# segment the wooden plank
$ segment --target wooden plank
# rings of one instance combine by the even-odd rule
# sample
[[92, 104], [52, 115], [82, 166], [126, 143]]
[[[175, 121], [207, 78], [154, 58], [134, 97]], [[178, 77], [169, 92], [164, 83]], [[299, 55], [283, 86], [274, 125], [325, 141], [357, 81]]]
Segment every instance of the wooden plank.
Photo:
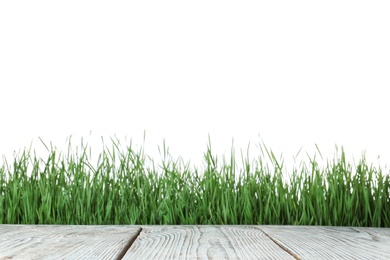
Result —
[[11, 259], [119, 259], [124, 255], [123, 259], [154, 259], [158, 258], [191, 259], [259, 259], [263, 258], [290, 259], [296, 258], [307, 259], [390, 259], [390, 228], [367, 228], [308, 226], [143, 226], [141, 232], [141, 227], [137, 226], [70, 226], [48, 225], [0, 225], [0, 260]]
[[36, 225], [0, 225], [0, 259], [114, 259], [124, 254], [130, 245], [132, 239], [136, 237], [141, 229], [140, 227], [130, 226], [84, 226]]
[[142, 231], [125, 255], [123, 259], [217, 259], [259, 259], [263, 258], [292, 259], [294, 258], [273, 242], [262, 232], [254, 226], [143, 226]]
[[277, 243], [296, 254], [302, 259], [390, 259], [390, 228], [366, 228], [344, 227], [307, 226], [258, 226], [258, 228], [265, 232], [269, 236]]

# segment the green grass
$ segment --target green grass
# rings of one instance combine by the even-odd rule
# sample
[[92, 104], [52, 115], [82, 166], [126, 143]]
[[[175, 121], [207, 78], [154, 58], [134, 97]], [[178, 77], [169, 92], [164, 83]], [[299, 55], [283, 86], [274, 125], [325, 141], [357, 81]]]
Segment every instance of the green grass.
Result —
[[124, 151], [120, 150], [118, 142], [113, 141], [112, 149], [105, 147], [101, 153], [96, 167], [92, 166], [87, 153], [87, 147], [82, 147], [80, 155], [70, 153], [71, 149], [70, 141], [67, 155], [62, 155], [54, 148], [49, 149], [49, 155], [45, 160], [39, 159], [28, 150], [15, 157], [12, 166], [5, 159], [0, 169], [0, 224], [161, 224], [262, 224], [285, 225], [322, 225], [390, 227], [390, 185], [389, 174], [368, 165], [364, 156], [354, 168], [346, 162], [344, 150], [324, 167], [320, 168], [315, 159], [309, 159], [309, 164], [303, 163], [287, 172], [277, 160], [272, 151], [264, 146], [260, 147], [261, 153], [257, 160], [250, 162], [248, 158], [242, 158], [242, 167], [238, 167], [233, 155], [229, 161], [218, 164], [218, 157], [212, 154], [210, 144], [204, 155], [204, 164], [202, 170], [195, 168], [191, 170], [188, 163], [184, 164], [180, 159], [174, 160], [170, 157], [164, 144], [164, 158], [158, 167], [151, 159], [149, 165], [143, 150], [135, 151], [129, 145]]

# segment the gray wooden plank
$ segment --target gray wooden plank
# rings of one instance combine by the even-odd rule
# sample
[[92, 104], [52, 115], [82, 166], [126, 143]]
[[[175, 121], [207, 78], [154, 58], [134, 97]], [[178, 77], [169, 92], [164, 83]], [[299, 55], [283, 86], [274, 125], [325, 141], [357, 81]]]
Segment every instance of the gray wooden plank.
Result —
[[297, 255], [302, 259], [390, 259], [390, 228], [366, 228], [344, 227], [307, 226], [306, 226], [257, 226], [283, 247], [285, 247]]
[[272, 258], [283, 259], [292, 259], [294, 258], [273, 242], [258, 229], [253, 226], [143, 226], [142, 231], [125, 255], [123, 259], [224, 259], [268, 259]]
[[128, 247], [130, 242], [138, 235], [141, 227], [129, 226], [92, 226], [62, 225], [0, 225], [0, 259], [115, 259]]

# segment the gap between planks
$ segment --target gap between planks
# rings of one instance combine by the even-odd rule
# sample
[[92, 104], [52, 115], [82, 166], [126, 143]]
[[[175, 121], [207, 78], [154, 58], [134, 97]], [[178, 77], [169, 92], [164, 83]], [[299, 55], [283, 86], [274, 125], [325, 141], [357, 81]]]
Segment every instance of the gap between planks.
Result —
[[140, 228], [140, 230], [131, 238], [130, 239], [126, 245], [125, 245], [123, 249], [118, 255], [116, 259], [119, 260], [123, 259], [124, 256], [135, 241], [138, 237], [142, 231], [142, 228]]
[[293, 252], [282, 244], [278, 242], [278, 241], [274, 239], [268, 234], [260, 228], [257, 228], [261, 231], [272, 241], [277, 245], [283, 250], [290, 254], [291, 256], [297, 260], [300, 260], [300, 258]]

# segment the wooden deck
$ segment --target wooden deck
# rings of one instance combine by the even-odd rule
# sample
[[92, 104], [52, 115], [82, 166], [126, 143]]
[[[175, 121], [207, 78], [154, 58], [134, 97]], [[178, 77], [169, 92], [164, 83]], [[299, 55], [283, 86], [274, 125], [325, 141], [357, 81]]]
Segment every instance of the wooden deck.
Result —
[[155, 259], [390, 259], [390, 228], [321, 227], [317, 226], [164, 226], [76, 226], [46, 225], [0, 225], [0, 260], [11, 259]]

